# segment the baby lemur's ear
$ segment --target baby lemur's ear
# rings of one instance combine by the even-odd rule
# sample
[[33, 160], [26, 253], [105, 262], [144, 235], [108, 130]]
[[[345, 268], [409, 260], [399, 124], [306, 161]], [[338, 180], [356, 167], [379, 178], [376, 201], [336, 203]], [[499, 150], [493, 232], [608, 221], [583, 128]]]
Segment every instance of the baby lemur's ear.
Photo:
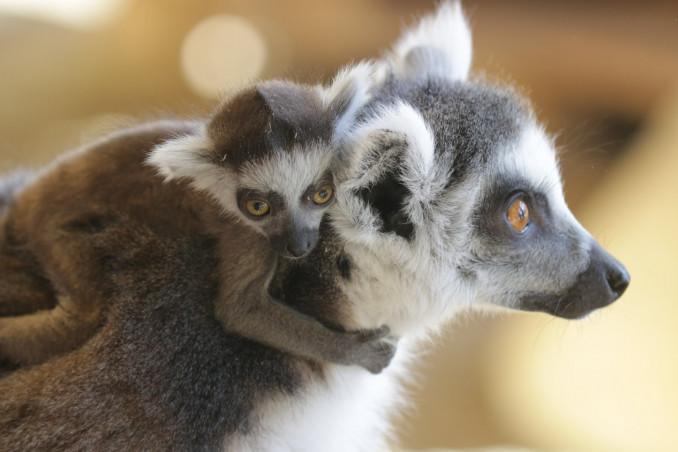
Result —
[[205, 182], [223, 178], [225, 165], [224, 161], [227, 152], [243, 160], [251, 157], [252, 153], [263, 150], [259, 145], [263, 140], [262, 136], [264, 127], [268, 120], [265, 104], [254, 87], [250, 87], [228, 98], [219, 105], [208, 120], [195, 127], [192, 131], [167, 140], [154, 148], [147, 158], [147, 163], [155, 168], [167, 180], [183, 178], [190, 179], [194, 186]]
[[330, 83], [324, 86], [318, 86], [318, 90], [322, 99], [324, 107], [333, 124], [333, 133], [332, 138], [335, 143], [341, 142], [355, 125], [358, 113], [370, 100], [373, 92], [381, 82], [379, 78], [379, 66], [372, 62], [364, 61], [357, 64], [345, 67], [340, 70]]
[[468, 77], [472, 58], [472, 42], [470, 30], [459, 1], [448, 1], [442, 3], [435, 13], [422, 19], [414, 26], [405, 32], [395, 44], [384, 60], [388, 65], [391, 72], [397, 77], [412, 78], [422, 78], [432, 76], [447, 78], [453, 80], [463, 80]]
[[183, 178], [196, 178], [203, 174], [214, 166], [211, 160], [213, 145], [207, 136], [203, 125], [199, 124], [190, 132], [178, 135], [156, 146], [149, 154], [146, 160], [147, 164], [155, 168], [157, 172], [167, 180]]

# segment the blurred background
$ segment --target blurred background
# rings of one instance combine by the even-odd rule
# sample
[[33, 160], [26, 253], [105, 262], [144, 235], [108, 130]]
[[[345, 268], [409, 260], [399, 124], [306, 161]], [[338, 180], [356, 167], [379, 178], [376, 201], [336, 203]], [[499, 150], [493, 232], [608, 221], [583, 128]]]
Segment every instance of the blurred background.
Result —
[[[558, 136], [568, 202], [586, 227], [631, 270], [632, 284], [622, 300], [582, 322], [565, 322], [542, 314], [506, 313], [490, 316], [468, 315], [448, 327], [442, 339], [434, 343], [418, 369], [411, 413], [402, 417], [398, 430], [403, 448], [515, 446], [554, 451], [678, 451], [678, 45], [678, 1], [529, 1], [469, 0], [464, 3], [474, 31], [474, 72], [516, 84], [531, 98], [549, 131]], [[44, 164], [65, 150], [109, 130], [149, 118], [205, 114], [219, 97], [251, 80], [284, 76], [311, 83], [327, 79], [342, 65], [361, 58], [378, 56], [398, 35], [402, 27], [434, 7], [433, 1], [377, 0], [267, 0], [0, 0], [0, 170]]]

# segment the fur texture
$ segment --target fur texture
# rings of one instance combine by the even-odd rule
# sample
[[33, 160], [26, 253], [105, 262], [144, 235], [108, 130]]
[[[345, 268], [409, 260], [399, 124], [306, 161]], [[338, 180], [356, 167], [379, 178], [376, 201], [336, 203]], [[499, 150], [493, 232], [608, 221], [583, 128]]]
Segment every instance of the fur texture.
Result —
[[[183, 234], [168, 247], [149, 240], [148, 255], [127, 256], [116, 248], [106, 260], [112, 282], [113, 321], [84, 347], [64, 357], [0, 380], [0, 391], [11, 396], [0, 403], [0, 447], [82, 449], [198, 449], [299, 451], [333, 447], [337, 450], [378, 450], [387, 442], [390, 416], [400, 403], [400, 382], [416, 344], [459, 311], [483, 302], [528, 309], [537, 309], [568, 317], [580, 316], [617, 298], [629, 282], [623, 267], [609, 256], [600, 254], [562, 202], [554, 152], [525, 103], [508, 89], [462, 80], [456, 70], [460, 57], [456, 46], [437, 46], [424, 58], [407, 56], [437, 41], [441, 30], [470, 42], [465, 21], [455, 5], [443, 5], [440, 11], [406, 36], [406, 43], [378, 65], [383, 69], [370, 91], [375, 94], [344, 141], [343, 170], [337, 173], [337, 200], [321, 228], [320, 243], [307, 258], [282, 264], [273, 279], [272, 289], [283, 302], [326, 323], [356, 330], [386, 324], [402, 339], [392, 365], [379, 375], [326, 363], [305, 361], [222, 332], [207, 308], [215, 292], [209, 238]], [[514, 234], [506, 220], [506, 202], [523, 195], [533, 219], [528, 233]], [[49, 376], [69, 374], [70, 378], [53, 382]], [[403, 61], [413, 62], [406, 72], [399, 70]], [[143, 238], [141, 231], [128, 240]]]
[[[347, 332], [330, 328], [270, 298], [267, 288], [277, 257], [257, 241], [289, 249], [294, 236], [304, 241], [300, 246], [307, 250], [315, 244], [322, 215], [330, 203], [320, 206], [310, 200], [312, 192], [333, 181], [328, 173], [333, 154], [331, 140], [333, 123], [340, 121], [352, 102], [320, 96], [317, 88], [282, 82], [270, 82], [251, 88], [225, 102], [208, 122], [168, 122], [131, 129], [103, 139], [54, 164], [15, 201], [6, 218], [6, 237], [15, 239], [22, 258], [9, 248], [0, 265], [6, 265], [5, 281], [11, 288], [2, 302], [10, 309], [21, 309], [20, 316], [0, 318], [0, 359], [15, 365], [32, 365], [79, 347], [106, 320], [107, 300], [101, 286], [102, 274], [92, 270], [100, 256], [93, 250], [86, 234], [112, 226], [136, 228], [147, 214], [150, 224], [158, 231], [164, 222], [186, 224], [186, 234], [213, 234], [219, 238], [223, 282], [215, 312], [225, 329], [307, 358], [350, 365], [357, 364], [377, 373], [390, 362], [394, 349], [390, 341], [383, 340], [389, 330], [383, 327], [368, 331]], [[244, 189], [270, 195], [271, 219], [240, 221], [236, 199]], [[32, 306], [35, 288], [17, 285], [43, 276], [50, 283], [41, 294], [50, 302]], [[253, 239], [241, 231], [251, 225], [266, 238]], [[155, 167], [165, 178], [165, 185], [153, 173]], [[336, 95], [346, 97], [346, 81]], [[234, 128], [237, 121], [248, 124], [241, 130]], [[250, 253], [262, 259], [248, 259]], [[251, 115], [242, 119], [243, 111]]]

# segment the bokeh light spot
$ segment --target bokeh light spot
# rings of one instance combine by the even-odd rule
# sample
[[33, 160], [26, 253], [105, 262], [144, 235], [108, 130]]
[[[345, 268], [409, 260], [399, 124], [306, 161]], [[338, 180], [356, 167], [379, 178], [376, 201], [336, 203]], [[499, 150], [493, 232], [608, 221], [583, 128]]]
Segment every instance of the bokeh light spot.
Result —
[[254, 26], [241, 17], [226, 15], [219, 15], [209, 17], [196, 25], [185, 38], [181, 54], [182, 71], [191, 88], [199, 95], [209, 98], [215, 98], [225, 91], [235, 89], [260, 75], [266, 63], [267, 49], [263, 36]]

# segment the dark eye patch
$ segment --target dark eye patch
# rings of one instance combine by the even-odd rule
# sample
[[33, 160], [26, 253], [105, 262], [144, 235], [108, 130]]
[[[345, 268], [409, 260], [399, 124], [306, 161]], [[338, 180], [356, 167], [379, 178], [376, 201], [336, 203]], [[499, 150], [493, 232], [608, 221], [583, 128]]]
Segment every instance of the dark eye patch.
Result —
[[271, 215], [276, 215], [285, 210], [285, 205], [283, 197], [279, 193], [272, 191], [268, 192], [264, 192], [254, 189], [240, 188], [236, 193], [236, 200], [239, 207], [243, 210], [245, 201], [252, 198], [259, 199], [265, 201], [271, 206]]
[[[523, 238], [534, 238], [552, 227], [552, 221], [550, 207], [545, 196], [539, 188], [520, 178], [504, 178], [499, 180], [483, 194], [474, 210], [474, 227], [486, 237], [494, 242], [508, 244], [512, 239]], [[530, 213], [530, 225], [525, 234], [517, 236], [511, 229], [506, 219], [506, 213], [512, 201], [518, 196], [525, 202]]]
[[371, 207], [379, 216], [382, 222], [380, 231], [386, 233], [393, 233], [404, 238], [410, 242], [414, 236], [414, 227], [408, 217], [402, 210], [405, 198], [412, 194], [398, 178], [395, 170], [391, 170], [382, 175], [378, 182], [370, 186], [358, 190], [357, 195]]
[[320, 177], [314, 182], [308, 186], [302, 195], [302, 199], [309, 199], [312, 195], [323, 187], [327, 185], [331, 185], [333, 189], [335, 188], [334, 183], [334, 179], [332, 173], [328, 170]]

